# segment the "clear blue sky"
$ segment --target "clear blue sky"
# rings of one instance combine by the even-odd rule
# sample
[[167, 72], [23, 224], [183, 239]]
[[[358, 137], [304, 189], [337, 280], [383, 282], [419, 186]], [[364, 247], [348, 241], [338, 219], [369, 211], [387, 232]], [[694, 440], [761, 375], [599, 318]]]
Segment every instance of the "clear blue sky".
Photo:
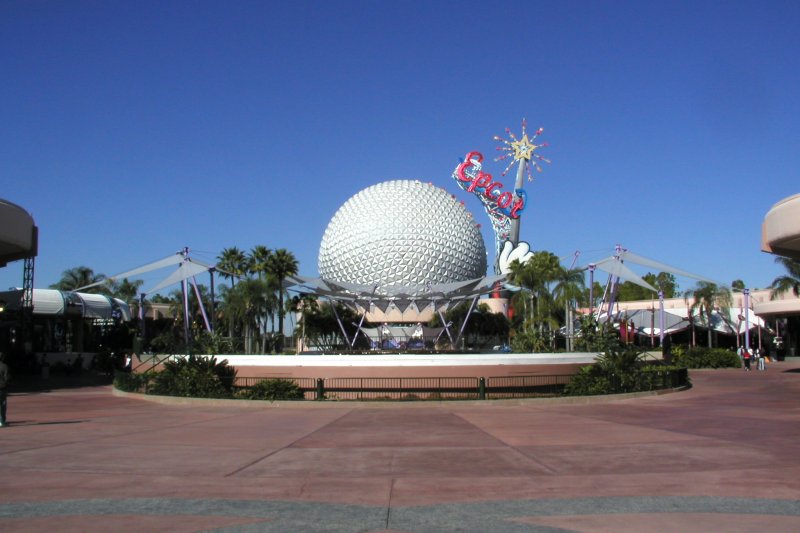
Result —
[[[196, 257], [210, 261], [226, 246], [248, 250], [257, 244], [294, 251], [303, 274], [316, 275], [319, 243], [327, 223], [341, 204], [361, 189], [387, 179], [414, 178], [435, 183], [462, 198], [484, 228], [487, 249], [493, 250], [490, 226], [477, 201], [458, 189], [449, 174], [468, 150], [494, 154], [493, 136], [527, 118], [532, 128], [545, 126], [546, 154], [553, 161], [527, 189], [530, 203], [522, 219], [522, 237], [536, 250], [545, 249], [565, 257], [580, 249], [582, 264], [611, 254], [617, 242], [634, 252], [728, 283], [740, 277], [751, 287], [766, 287], [781, 270], [759, 247], [762, 218], [775, 202], [799, 191], [800, 145], [800, 2], [740, 2], [608, 2], [290, 1], [4, 1], [0, 7], [0, 195], [32, 213], [41, 233], [35, 285], [43, 288], [57, 281], [64, 270], [83, 264], [109, 276], [190, 247]], [[0, 269], [1, 288], [21, 285], [22, 263]], [[490, 163], [485, 169], [499, 177], [501, 164]], [[165, 273], [146, 277], [146, 286], [161, 280]], [[681, 290], [694, 284], [681, 279]]]

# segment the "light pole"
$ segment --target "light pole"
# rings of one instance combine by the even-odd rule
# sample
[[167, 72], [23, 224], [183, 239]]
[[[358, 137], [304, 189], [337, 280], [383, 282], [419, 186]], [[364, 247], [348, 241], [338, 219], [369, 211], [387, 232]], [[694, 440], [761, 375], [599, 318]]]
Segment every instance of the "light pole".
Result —
[[747, 287], [743, 289], [743, 294], [745, 318], [745, 349], [750, 351], [749, 328], [749, 301], [750, 291]]

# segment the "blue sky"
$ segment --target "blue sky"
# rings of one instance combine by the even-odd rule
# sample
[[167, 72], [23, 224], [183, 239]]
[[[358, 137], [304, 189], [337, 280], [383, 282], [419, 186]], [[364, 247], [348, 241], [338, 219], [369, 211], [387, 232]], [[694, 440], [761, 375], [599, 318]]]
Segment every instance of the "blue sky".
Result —
[[[29, 210], [41, 231], [35, 286], [47, 287], [69, 268], [83, 264], [109, 276], [190, 247], [197, 258], [211, 261], [225, 246], [287, 248], [299, 258], [301, 274], [316, 275], [319, 244], [326, 225], [340, 205], [364, 187], [390, 179], [413, 178], [439, 185], [460, 197], [483, 225], [487, 249], [494, 249], [490, 226], [477, 200], [460, 191], [449, 176], [459, 159], [472, 149], [493, 156], [496, 136], [507, 127], [519, 133], [521, 119], [545, 128], [546, 154], [553, 161], [527, 188], [529, 203], [522, 220], [522, 237], [534, 248], [568, 256], [581, 249], [581, 264], [610, 255], [618, 242], [634, 252], [728, 283], [740, 277], [751, 287], [765, 287], [782, 270], [759, 249], [761, 221], [774, 202], [798, 192], [800, 92], [800, 5], [796, 2], [537, 2], [361, 1], [277, 2], [5, 0], [0, 7], [0, 196]], [[22, 263], [0, 269], [0, 288], [21, 285]], [[501, 163], [489, 163], [484, 169], [499, 177]], [[167, 274], [155, 273], [144, 279], [151, 286]], [[680, 280], [681, 289], [691, 288], [692, 280]]]

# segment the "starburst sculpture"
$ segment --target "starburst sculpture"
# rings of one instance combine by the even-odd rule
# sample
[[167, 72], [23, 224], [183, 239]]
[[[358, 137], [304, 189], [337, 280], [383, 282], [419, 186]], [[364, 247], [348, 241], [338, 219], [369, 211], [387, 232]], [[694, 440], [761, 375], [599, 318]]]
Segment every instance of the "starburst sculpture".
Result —
[[511, 158], [511, 160], [502, 173], [504, 177], [514, 164], [518, 162], [521, 167], [524, 166], [528, 176], [528, 181], [533, 181], [532, 168], [533, 166], [538, 172], [542, 172], [542, 168], [539, 164], [539, 161], [547, 163], [551, 161], [534, 152], [539, 148], [547, 147], [549, 143], [535, 144], [534, 142], [543, 132], [544, 128], [539, 128], [529, 140], [526, 130], [527, 128], [527, 122], [525, 118], [522, 121], [522, 138], [518, 139], [510, 129], [506, 127], [505, 131], [510, 140], [505, 139], [499, 136], [493, 136], [494, 140], [504, 144], [495, 148], [506, 153], [494, 159], [495, 162], [503, 161]]

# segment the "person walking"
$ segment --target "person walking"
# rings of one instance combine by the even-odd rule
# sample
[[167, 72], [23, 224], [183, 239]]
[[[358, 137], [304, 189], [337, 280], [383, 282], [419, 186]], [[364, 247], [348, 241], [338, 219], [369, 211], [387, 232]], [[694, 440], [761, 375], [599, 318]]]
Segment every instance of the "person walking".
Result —
[[0, 351], [0, 427], [5, 427], [7, 424], [6, 413], [7, 415], [7, 389], [10, 379], [10, 375], [8, 367], [5, 361], [5, 354]]
[[749, 349], [744, 349], [743, 354], [743, 358], [745, 371], [750, 371], [751, 369], [751, 353]]

